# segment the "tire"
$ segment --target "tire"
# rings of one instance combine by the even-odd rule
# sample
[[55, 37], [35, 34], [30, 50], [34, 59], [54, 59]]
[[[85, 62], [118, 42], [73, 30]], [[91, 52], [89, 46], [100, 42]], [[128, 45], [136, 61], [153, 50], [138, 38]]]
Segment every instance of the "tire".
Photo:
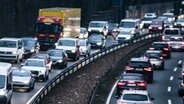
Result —
[[35, 86], [35, 85], [34, 81], [32, 87], [31, 85], [31, 90], [33, 90]]
[[183, 93], [179, 90], [178, 89], [178, 94], [181, 98], [183, 95]]

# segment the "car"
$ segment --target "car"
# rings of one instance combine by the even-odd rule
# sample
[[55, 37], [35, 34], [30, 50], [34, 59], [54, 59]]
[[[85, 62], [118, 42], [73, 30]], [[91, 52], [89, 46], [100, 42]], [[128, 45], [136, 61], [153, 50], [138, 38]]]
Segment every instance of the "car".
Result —
[[32, 74], [34, 74], [35, 79], [42, 80], [43, 82], [49, 79], [49, 69], [47, 65], [47, 63], [45, 59], [32, 58], [28, 58], [23, 64], [20, 65], [22, 66], [21, 69], [26, 70], [30, 70]]
[[150, 60], [147, 58], [139, 57], [137, 58], [131, 58], [128, 64], [125, 68], [125, 72], [128, 73], [139, 73], [144, 75], [144, 77], [148, 83], [152, 83], [154, 79], [153, 77], [154, 69], [151, 64]]
[[29, 37], [23, 37], [22, 40], [24, 44], [24, 57], [30, 56], [31, 55], [35, 53], [38, 53], [40, 49], [40, 46], [38, 42], [37, 38]]
[[162, 33], [164, 29], [164, 21], [161, 19], [153, 19], [149, 27], [149, 33]]
[[180, 36], [181, 35], [180, 30], [179, 28], [165, 28], [163, 32], [162, 40], [166, 42], [169, 42], [171, 37], [174, 36]]
[[117, 28], [119, 28], [119, 24], [117, 23], [108, 23], [108, 34], [111, 35], [114, 33], [119, 33], [119, 29]]
[[120, 32], [116, 38], [116, 40], [119, 42], [117, 43], [122, 43], [126, 42], [132, 38], [133, 37], [135, 36], [129, 31], [124, 30], [120, 31]]
[[67, 63], [68, 57], [66, 52], [64, 51], [66, 50], [56, 49], [49, 49], [47, 52], [47, 54], [51, 57], [49, 58], [53, 61], [52, 62], [51, 68], [56, 68], [54, 67], [59, 68], [63, 68], [67, 67]]
[[85, 57], [90, 56], [91, 50], [91, 44], [90, 44], [88, 39], [82, 39], [78, 40], [80, 41], [80, 55], [81, 55]]
[[184, 96], [184, 77], [179, 77], [179, 81], [180, 79], [178, 86], [178, 94], [181, 98], [182, 97]]
[[142, 90], [146, 90], [147, 88], [147, 81], [145, 80], [143, 75], [142, 74], [132, 73], [122, 73], [118, 80], [116, 87], [116, 95], [119, 96], [120, 96], [122, 91], [125, 90], [131, 90], [129, 89], [133, 90], [131, 89]]
[[50, 56], [46, 53], [36, 53], [38, 54], [34, 54], [30, 57], [33, 58], [44, 59], [46, 62], [48, 69], [49, 67], [49, 72], [53, 71], [52, 70], [51, 65], [52, 67], [52, 61]]
[[179, 35], [179, 37], [177, 34], [176, 36], [172, 36], [170, 37], [170, 41], [168, 42], [170, 46], [172, 51], [184, 51], [184, 40], [183, 36]]
[[108, 32], [108, 21], [92, 21], [89, 23], [88, 30], [89, 35], [91, 35], [91, 33], [99, 33], [105, 36], [107, 36]]
[[86, 38], [84, 39], [88, 38], [88, 32], [86, 28], [85, 27], [81, 27], [80, 29], [80, 33], [79, 38], [83, 38], [81, 39]]
[[145, 29], [149, 28], [150, 25], [153, 19], [155, 19], [155, 17], [144, 17], [142, 20], [141, 24], [142, 28], [147, 28]]
[[144, 18], [156, 18], [157, 17], [156, 13], [145, 13]]
[[17, 89], [25, 89], [29, 91], [33, 90], [35, 85], [35, 80], [34, 76], [31, 72], [30, 70], [24, 70], [20, 68], [17, 67], [15, 68], [15, 67], [11, 69], [13, 69], [12, 74], [13, 80], [12, 84], [13, 82], [13, 88], [15, 89], [19, 88]]
[[171, 49], [168, 43], [167, 42], [157, 41], [155, 42], [153, 42], [149, 49], [150, 50], [158, 50], [162, 51], [162, 53], [163, 57], [168, 59], [171, 58]]
[[79, 60], [80, 56], [80, 43], [79, 39], [75, 38], [61, 38], [57, 41], [56, 45], [56, 49], [61, 49], [65, 50], [67, 54], [69, 59], [73, 59], [74, 61]]
[[14, 61], [16, 63], [21, 63], [19, 62], [23, 61], [24, 55], [24, 47], [22, 39], [18, 38], [1, 38], [0, 41], [0, 60], [10, 61]]
[[151, 97], [148, 92], [149, 91], [143, 90], [124, 90], [122, 93], [122, 97], [121, 95], [120, 99], [117, 100], [117, 104], [153, 104], [153, 102], [152, 101], [156, 99], [152, 97]]
[[149, 59], [151, 63], [154, 68], [155, 69], [164, 70], [165, 68], [165, 63], [162, 53], [162, 51], [156, 50], [147, 50], [144, 55], [144, 57], [149, 58]]
[[181, 34], [184, 34], [184, 19], [183, 18], [179, 18], [179, 20], [178, 18], [174, 24], [174, 27], [179, 28], [180, 28]]
[[89, 43], [91, 44], [91, 48], [97, 48], [104, 49], [106, 45], [106, 40], [105, 36], [104, 36], [101, 34], [94, 33], [90, 35], [88, 39], [89, 39]]

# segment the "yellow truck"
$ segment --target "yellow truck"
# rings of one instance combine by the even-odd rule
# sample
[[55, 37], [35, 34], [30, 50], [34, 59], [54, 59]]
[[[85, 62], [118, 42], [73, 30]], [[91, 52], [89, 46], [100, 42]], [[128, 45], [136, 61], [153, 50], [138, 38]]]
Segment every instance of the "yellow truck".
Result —
[[78, 37], [80, 33], [81, 14], [81, 9], [79, 8], [63, 8], [58, 7], [54, 8], [49, 8], [39, 9], [39, 13], [38, 16], [36, 23], [35, 32], [35, 36], [37, 37], [41, 47], [44, 46], [44, 47], [46, 46], [50, 48], [55, 46], [55, 44], [59, 38], [64, 37]]

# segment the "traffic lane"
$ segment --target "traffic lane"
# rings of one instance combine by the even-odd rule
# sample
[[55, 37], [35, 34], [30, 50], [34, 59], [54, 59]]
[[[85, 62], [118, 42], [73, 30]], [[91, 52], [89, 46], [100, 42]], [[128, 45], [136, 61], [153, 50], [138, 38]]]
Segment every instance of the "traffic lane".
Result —
[[[152, 84], [148, 84], [148, 90], [151, 96], [153, 96], [155, 99], [154, 103], [157, 104], [168, 104], [168, 101], [170, 104], [170, 101], [174, 103], [172, 104], [182, 104], [182, 100], [177, 94], [177, 88], [178, 82], [177, 78], [179, 74], [180, 71], [178, 70], [176, 70], [177, 64], [178, 66], [178, 61], [182, 59], [180, 58], [183, 57], [184, 53], [178, 52], [172, 52], [172, 54], [171, 59], [166, 59], [165, 62], [165, 70], [161, 71], [158, 70], [154, 71], [154, 82]], [[116, 95], [116, 87], [113, 91], [111, 98], [108, 100], [110, 100], [109, 104], [116, 104], [117, 100], [115, 97]], [[170, 77], [173, 76], [173, 78]], [[171, 81], [169, 80], [172, 79]], [[171, 86], [171, 90], [170, 89]], [[169, 89], [170, 91], [168, 91]]]
[[[172, 54], [171, 59], [169, 59], [165, 60], [165, 70], [161, 71], [155, 71], [154, 74], [154, 83], [148, 85], [148, 90], [150, 93], [155, 99], [154, 103], [157, 104], [170, 104], [171, 102], [174, 104], [182, 104], [182, 99], [178, 96], [177, 91], [177, 79], [179, 72], [180, 71], [176, 70], [177, 68], [178, 62], [184, 54], [184, 53], [178, 52], [172, 52]], [[174, 101], [175, 103], [173, 103]]]

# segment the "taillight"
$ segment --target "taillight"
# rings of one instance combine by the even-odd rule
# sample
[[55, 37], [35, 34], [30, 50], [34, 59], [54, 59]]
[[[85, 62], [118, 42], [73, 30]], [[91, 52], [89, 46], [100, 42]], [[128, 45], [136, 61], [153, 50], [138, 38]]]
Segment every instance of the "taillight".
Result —
[[160, 60], [163, 60], [163, 57], [160, 57]]
[[166, 39], [165, 38], [165, 36], [162, 36], [162, 40]]
[[135, 69], [129, 66], [126, 66], [125, 70], [132, 70]]
[[163, 27], [159, 27], [157, 28], [161, 30], [162, 28]]
[[184, 83], [183, 82], [179, 83], [183, 86], [184, 86]]
[[122, 86], [126, 84], [125, 82], [118, 82], [117, 84], [118, 86]]
[[156, 48], [149, 48], [149, 50], [154, 50]]
[[182, 76], [184, 76], [184, 72], [182, 72]]
[[152, 29], [151, 25], [150, 27], [149, 25], [149, 29]]
[[120, 100], [119, 101], [118, 99], [117, 104], [129, 104], [125, 102], [124, 102]]
[[152, 71], [152, 68], [150, 67], [146, 68], [143, 69], [146, 71]]
[[168, 51], [170, 49], [166, 48], [162, 48], [166, 51]]
[[146, 83], [145, 82], [142, 82], [138, 83], [138, 86], [146, 86]]

